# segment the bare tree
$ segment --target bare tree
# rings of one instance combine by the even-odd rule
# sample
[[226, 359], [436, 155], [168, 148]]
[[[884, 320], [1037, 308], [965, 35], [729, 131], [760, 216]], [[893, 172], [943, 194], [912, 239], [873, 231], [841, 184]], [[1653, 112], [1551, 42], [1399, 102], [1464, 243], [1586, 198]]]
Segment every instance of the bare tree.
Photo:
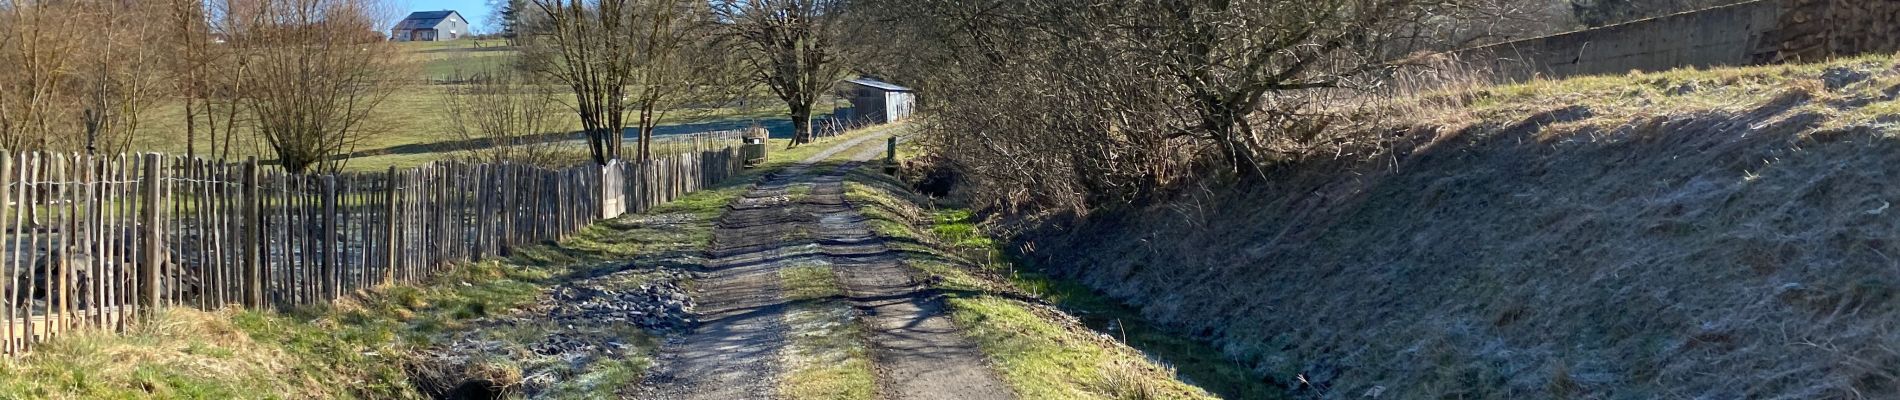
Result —
[[379, 132], [371, 121], [377, 106], [411, 77], [408, 61], [391, 45], [382, 40], [381, 21], [387, 20], [380, 4], [367, 0], [295, 0], [287, 2], [273, 0], [235, 1], [229, 2], [229, 42], [246, 71], [239, 79], [238, 102], [253, 119], [253, 129], [270, 147], [284, 168], [295, 173], [335, 168], [330, 156], [347, 150], [363, 137]]
[[537, 84], [509, 68], [478, 72], [468, 79], [456, 78], [462, 84], [449, 87], [443, 92], [442, 100], [451, 130], [465, 144], [466, 158], [479, 163], [498, 163], [549, 164], [556, 158], [554, 143], [549, 136], [559, 125], [556, 120], [557, 108], [555, 88]]
[[627, 105], [626, 89], [631, 81], [636, 56], [630, 47], [633, 24], [630, 18], [635, 5], [633, 0], [530, 0], [534, 22], [524, 36], [528, 45], [524, 51], [531, 69], [569, 87], [575, 95], [573, 106], [580, 120], [593, 160], [600, 165], [619, 157]]
[[728, 89], [736, 86], [730, 79], [730, 65], [712, 38], [710, 28], [715, 26], [711, 10], [705, 1], [654, 0], [644, 3], [634, 19], [639, 22], [638, 40], [632, 47], [639, 56], [633, 68], [634, 75], [628, 95], [637, 116], [635, 123], [639, 141], [638, 157], [643, 161], [652, 157], [653, 132], [666, 116], [694, 103], [723, 103], [732, 97]]
[[148, 17], [159, 13], [151, 3], [125, 7], [115, 2], [94, 4], [91, 20], [111, 28], [93, 30], [85, 45], [89, 55], [78, 75], [83, 85], [81, 120], [85, 131], [84, 150], [89, 154], [100, 152], [117, 153], [129, 150], [144, 113], [160, 97], [162, 82], [159, 70], [147, 66], [161, 63], [162, 54], [146, 44], [156, 39], [161, 31]]
[[0, 148], [15, 151], [49, 149], [49, 138], [62, 128], [61, 120], [70, 120], [73, 101], [69, 98], [72, 82], [66, 75], [78, 65], [81, 43], [77, 40], [78, 28], [65, 22], [71, 18], [66, 14], [77, 11], [73, 4], [43, 4], [35, 1], [9, 0], [0, 9], [0, 30], [4, 30], [4, 39], [0, 39], [0, 97]]
[[529, 0], [530, 13], [517, 15], [517, 28], [526, 46], [524, 53], [526, 67], [568, 87], [576, 94], [574, 106], [597, 164], [619, 157], [630, 112], [640, 141], [637, 158], [650, 159], [653, 128], [676, 106], [702, 98], [706, 88], [721, 86], [714, 71], [723, 71], [715, 66], [709, 69], [700, 56], [707, 43], [703, 28], [711, 25], [711, 11], [705, 2], [688, 0]]
[[717, 0], [714, 7], [722, 25], [727, 31], [724, 35], [735, 44], [734, 52], [749, 69], [754, 81], [767, 87], [787, 106], [795, 131], [791, 145], [808, 143], [812, 136], [811, 117], [814, 104], [848, 73], [840, 41], [844, 28], [845, 2], [841, 0]]
[[9, 150], [98, 151], [122, 151], [128, 147], [142, 115], [159, 95], [155, 72], [145, 66], [161, 57], [161, 52], [146, 46], [156, 31], [147, 18], [155, 12], [149, 4], [108, 1], [43, 1], [9, 0], [0, 4], [0, 94], [0, 138], [0, 146]]
[[231, 4], [225, 1], [189, 0], [168, 0], [162, 18], [163, 40], [155, 45], [169, 52], [167, 69], [168, 79], [183, 107], [182, 115], [186, 156], [204, 156], [217, 159], [229, 159], [238, 139], [239, 123], [246, 121], [235, 95], [241, 92], [247, 65], [233, 61], [231, 46], [218, 45], [217, 40], [229, 20], [212, 18], [212, 15], [229, 15], [223, 11]]
[[1477, 2], [1500, 3], [1496, 0], [1150, 0], [1091, 2], [1068, 0], [918, 1], [866, 0], [857, 11], [875, 14], [861, 19], [890, 23], [910, 64], [933, 65], [933, 69], [897, 69], [931, 99], [926, 105], [929, 141], [981, 185], [980, 194], [992, 201], [1035, 207], [1086, 208], [1145, 200], [1191, 177], [1218, 176], [1258, 179], [1264, 166], [1298, 157], [1297, 151], [1342, 117], [1312, 103], [1316, 94], [1373, 86], [1406, 46], [1451, 41], [1418, 37], [1457, 31], [1426, 26], [1459, 15], [1484, 15], [1471, 9]]

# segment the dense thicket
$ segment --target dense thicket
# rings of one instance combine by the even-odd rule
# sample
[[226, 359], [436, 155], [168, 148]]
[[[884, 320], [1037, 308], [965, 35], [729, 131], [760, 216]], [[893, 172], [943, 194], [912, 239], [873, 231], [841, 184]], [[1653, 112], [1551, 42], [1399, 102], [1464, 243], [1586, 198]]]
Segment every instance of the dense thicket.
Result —
[[1410, 52], [1455, 46], [1485, 28], [1476, 22], [1508, 22], [1519, 1], [1340, 0], [1139, 0], [1109, 3], [1058, 0], [971, 2], [943, 0], [873, 1], [864, 4], [866, 28], [903, 43], [885, 51], [886, 63], [865, 68], [921, 86], [929, 96], [929, 141], [976, 183], [977, 198], [1003, 205], [1084, 209], [1143, 200], [1191, 177], [1258, 178], [1262, 168], [1303, 153], [1342, 117], [1333, 101], [1349, 91], [1374, 88]]

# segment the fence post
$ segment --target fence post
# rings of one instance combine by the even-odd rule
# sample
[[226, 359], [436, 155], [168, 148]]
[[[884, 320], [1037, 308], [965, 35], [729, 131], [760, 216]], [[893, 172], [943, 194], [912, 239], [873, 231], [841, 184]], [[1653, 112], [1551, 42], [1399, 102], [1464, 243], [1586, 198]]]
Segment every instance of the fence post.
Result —
[[154, 312], [159, 301], [162, 281], [160, 276], [161, 250], [163, 233], [158, 229], [161, 207], [159, 200], [160, 194], [160, 156], [155, 153], [149, 153], [144, 156], [141, 199], [143, 206], [141, 217], [143, 246], [139, 269], [140, 291], [140, 312], [149, 316]]
[[255, 157], [248, 157], [243, 168], [243, 195], [246, 200], [244, 214], [246, 230], [243, 235], [244, 250], [243, 269], [245, 288], [244, 295], [248, 305], [255, 308], [263, 308], [265, 304], [266, 285], [263, 276], [263, 261], [265, 254], [262, 238], [264, 234], [262, 213], [264, 208], [261, 193], [258, 163]]
[[[19, 351], [16, 340], [24, 340], [20, 336], [20, 332], [16, 331], [14, 321], [20, 316], [15, 307], [19, 301], [15, 293], [21, 289], [18, 285], [18, 266], [13, 263], [5, 263], [3, 268], [8, 277], [8, 281], [17, 286], [6, 293], [0, 299], [6, 301], [5, 312], [6, 326], [0, 334], [4, 334], [4, 343], [0, 343], [0, 348], [9, 354], [15, 354]], [[10, 210], [12, 175], [13, 161], [11, 154], [0, 150], [0, 232], [5, 232], [11, 215], [14, 210]], [[12, 240], [17, 242], [17, 236], [26, 231], [21, 228], [21, 232], [10, 235]], [[23, 179], [19, 183], [22, 191], [29, 190]], [[20, 207], [32, 207], [23, 202]], [[3, 260], [10, 257], [0, 257]], [[0, 243], [7, 242], [0, 239]], [[31, 338], [24, 338], [26, 342]]]
[[398, 258], [397, 244], [398, 240], [397, 196], [399, 180], [395, 166], [389, 166], [386, 175], [387, 184], [385, 188], [384, 199], [385, 205], [384, 216], [385, 244], [383, 257], [385, 264], [383, 280], [385, 285], [393, 285]]
[[337, 186], [334, 174], [325, 174], [322, 179], [322, 217], [320, 221], [322, 228], [321, 286], [327, 300], [333, 300], [341, 297], [340, 286], [341, 275], [338, 268], [337, 257]]

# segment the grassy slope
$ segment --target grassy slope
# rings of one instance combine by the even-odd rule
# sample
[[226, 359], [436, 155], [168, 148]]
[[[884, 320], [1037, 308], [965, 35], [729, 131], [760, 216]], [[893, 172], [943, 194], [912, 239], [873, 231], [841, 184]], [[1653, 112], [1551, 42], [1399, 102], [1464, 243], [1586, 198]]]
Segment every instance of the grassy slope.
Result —
[[[427, 81], [452, 77], [458, 69], [468, 72], [495, 65], [514, 55], [513, 51], [492, 51], [501, 43], [490, 41], [475, 41], [451, 41], [447, 42], [409, 42], [396, 44], [406, 56], [411, 57], [420, 65], [420, 80], [394, 93], [381, 104], [371, 122], [378, 134], [367, 136], [356, 144], [356, 149], [375, 149], [398, 145], [439, 141], [452, 139], [449, 131], [443, 130], [445, 114], [441, 111], [442, 86], [425, 84]], [[133, 145], [134, 150], [183, 154], [186, 146], [183, 121], [183, 105], [166, 104], [154, 108], [144, 116], [140, 132]], [[262, 142], [253, 145], [240, 138], [241, 144], [234, 152], [236, 157], [257, 156], [267, 159], [268, 150]], [[578, 122], [561, 128], [578, 129]]]
[[[419, 398], [403, 368], [416, 350], [471, 327], [481, 318], [526, 306], [570, 275], [648, 255], [703, 247], [710, 238], [711, 226], [730, 200], [741, 193], [759, 172], [790, 164], [822, 150], [822, 146], [804, 146], [794, 150], [772, 152], [765, 168], [755, 169], [716, 188], [695, 193], [647, 213], [692, 215], [688, 229], [657, 229], [611, 221], [593, 225], [559, 243], [523, 248], [513, 258], [464, 265], [424, 285], [387, 287], [336, 306], [308, 308], [284, 313], [229, 309], [210, 312], [186, 309], [166, 309], [154, 322], [141, 325], [128, 334], [84, 333], [49, 341], [20, 359], [0, 359], [0, 398]], [[585, 375], [597, 381], [575, 392], [617, 387], [614, 383], [638, 378], [645, 362], [629, 359], [617, 369]], [[482, 332], [492, 338], [516, 334], [529, 338], [534, 332]], [[497, 370], [519, 369], [500, 359]], [[649, 352], [654, 343], [632, 342]]]
[[1900, 113], [1900, 73], [1889, 55], [1802, 65], [1673, 71], [1457, 89], [1398, 100], [1389, 110], [1392, 125], [1412, 127], [1377, 140], [1357, 135], [1341, 141], [1363, 144], [1281, 166], [1260, 188], [1218, 188], [1138, 210], [1099, 213], [1080, 220], [1052, 219], [1043, 232], [1026, 236], [1042, 263], [1140, 307], [1143, 315], [1215, 339], [1224, 353], [1305, 396], [1412, 398], [1848, 398], [1900, 393], [1900, 277], [1894, 274], [1900, 219], [1887, 205], [1900, 198], [1900, 142], [1892, 138]]
[[[448, 128], [448, 118], [442, 106], [446, 85], [432, 84], [488, 69], [506, 66], [518, 53], [499, 41], [462, 40], [442, 42], [408, 42], [395, 44], [417, 63], [418, 80], [393, 93], [377, 107], [368, 124], [374, 133], [363, 137], [351, 146], [351, 150], [375, 153], [396, 146], [445, 142], [458, 139]], [[160, 104], [144, 114], [139, 132], [132, 145], [133, 151], [184, 154], [187, 147], [183, 120], [184, 109], [181, 104]], [[682, 124], [714, 121], [782, 118], [784, 111], [770, 95], [762, 95], [751, 107], [677, 111], [666, 114], [660, 125]], [[358, 171], [378, 171], [391, 166], [410, 167], [446, 158], [448, 149], [415, 153], [367, 155], [350, 160], [344, 167]], [[265, 160], [273, 157], [265, 143], [239, 136], [239, 145], [232, 150], [233, 159], [255, 156]], [[581, 125], [564, 106], [557, 110], [563, 115], [552, 128], [560, 132], [576, 132]], [[570, 152], [577, 154], [576, 161], [584, 158], [585, 148], [577, 144]], [[819, 104], [817, 113], [827, 112], [831, 102]], [[201, 148], [205, 139], [199, 138]]]
[[[1175, 338], [1142, 323], [1133, 314], [1073, 283], [1053, 280], [999, 256], [999, 245], [975, 229], [966, 210], [925, 210], [928, 200], [914, 196], [892, 179], [866, 167], [851, 173], [847, 182], [847, 199], [862, 208], [874, 231], [887, 238], [893, 248], [906, 254], [908, 263], [939, 279], [933, 286], [948, 294], [953, 319], [985, 352], [1004, 378], [1024, 399], [1211, 398], [1202, 387], [1213, 388], [1236, 398], [1275, 398], [1277, 393], [1248, 380], [1234, 365], [1198, 356], [1214, 353], [1203, 345]], [[1111, 322], [1124, 328], [1091, 331], [1089, 324], [1106, 329]], [[1132, 348], [1112, 336], [1120, 336], [1144, 350]], [[1172, 365], [1156, 363], [1150, 356], [1177, 363]], [[1081, 321], [1057, 308], [1086, 316]], [[1200, 387], [1184, 383], [1184, 378], [1200, 383]]]

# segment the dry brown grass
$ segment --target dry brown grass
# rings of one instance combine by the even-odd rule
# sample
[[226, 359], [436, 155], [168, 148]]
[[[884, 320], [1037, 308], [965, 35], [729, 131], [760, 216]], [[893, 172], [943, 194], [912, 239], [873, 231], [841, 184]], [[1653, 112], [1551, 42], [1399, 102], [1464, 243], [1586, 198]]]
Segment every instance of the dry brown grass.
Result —
[[[1459, 89], [1422, 94], [1405, 118], [1389, 118], [1384, 128], [1337, 136], [1326, 150], [1282, 166], [1260, 187], [1204, 189], [1153, 207], [1056, 224], [1028, 236], [1041, 260], [1143, 308], [1146, 315], [1214, 337], [1228, 354], [1313, 398], [1884, 398], [1900, 391], [1900, 239], [1900, 141], [1893, 138], [1900, 78], [1892, 57], [1880, 56], [1809, 65], [1679, 71]], [[1866, 78], [1845, 86], [1826, 82], [1841, 71], [1866, 72]]]
[[12, 396], [64, 399], [69, 398], [331, 398], [351, 395], [353, 389], [318, 379], [359, 379], [363, 376], [314, 376], [302, 359], [273, 344], [258, 343], [231, 321], [240, 311], [209, 312], [176, 308], [163, 310], [151, 322], [139, 324], [124, 333], [84, 331], [45, 344], [22, 357], [0, 360], [0, 391]]

